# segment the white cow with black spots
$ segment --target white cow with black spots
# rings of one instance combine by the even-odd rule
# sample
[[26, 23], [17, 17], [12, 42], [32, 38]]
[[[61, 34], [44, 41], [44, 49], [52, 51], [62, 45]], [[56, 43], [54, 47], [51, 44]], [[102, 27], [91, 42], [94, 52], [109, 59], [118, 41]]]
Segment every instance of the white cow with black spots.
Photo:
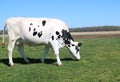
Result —
[[[43, 45], [41, 44], [45, 45], [44, 52], [42, 56], [41, 60], [44, 64], [45, 60], [45, 58], [47, 54], [50, 47], [54, 50], [54, 54], [56, 55], [57, 63], [58, 65], [62, 65], [62, 64], [59, 57], [59, 49], [65, 46], [66, 46], [77, 60], [80, 60], [80, 53], [79, 55], [80, 47], [81, 43], [75, 42], [71, 36], [67, 27], [65, 23], [57, 19], [41, 18], [27, 18], [18, 17], [14, 18], [10, 18], [6, 21], [4, 29], [5, 31], [5, 27], [7, 28], [8, 32], [9, 39], [8, 48], [8, 52], [9, 62], [10, 66], [13, 66], [14, 64], [12, 59], [12, 55], [15, 44], [19, 45], [18, 46], [18, 50], [23, 57], [25, 61], [25, 62], [29, 63], [29, 61], [25, 55], [23, 48], [23, 45], [24, 43], [32, 46], [32, 45], [34, 46]], [[3, 41], [2, 43], [4, 48], [4, 30], [3, 32]]]

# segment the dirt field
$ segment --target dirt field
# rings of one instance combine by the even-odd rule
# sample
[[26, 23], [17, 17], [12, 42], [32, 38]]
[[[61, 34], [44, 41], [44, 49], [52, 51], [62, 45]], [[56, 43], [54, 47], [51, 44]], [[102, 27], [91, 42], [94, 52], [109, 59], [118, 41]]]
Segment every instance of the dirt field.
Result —
[[[71, 32], [72, 36], [75, 38], [94, 38], [107, 37], [119, 37], [120, 39], [120, 31], [103, 31], [101, 32]], [[0, 35], [0, 39], [2, 39], [2, 35]], [[7, 35], [4, 36], [7, 37]]]
[[120, 31], [104, 31], [102, 32], [71, 32], [72, 36], [75, 38], [97, 38], [100, 37], [98, 38], [103, 37], [119, 37], [120, 39]]

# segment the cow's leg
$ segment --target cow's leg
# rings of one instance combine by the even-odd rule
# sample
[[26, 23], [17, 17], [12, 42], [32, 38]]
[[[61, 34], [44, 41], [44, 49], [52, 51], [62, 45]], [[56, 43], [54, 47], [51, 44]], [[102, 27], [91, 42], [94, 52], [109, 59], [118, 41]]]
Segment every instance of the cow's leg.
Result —
[[45, 62], [45, 58], [49, 50], [49, 47], [46, 45], [44, 49], [43, 56], [42, 54], [41, 62], [44, 63]]
[[59, 49], [55, 48], [53, 48], [54, 50], [54, 52], [56, 56], [58, 66], [62, 65], [59, 55]]
[[18, 46], [18, 50], [26, 63], [30, 63], [27, 57], [25, 56], [23, 44], [21, 42]]
[[15, 40], [9, 40], [8, 47], [8, 55], [9, 61], [9, 65], [12, 66], [14, 65], [12, 57], [13, 50], [15, 45]]
[[51, 41], [51, 44], [53, 49], [56, 56], [58, 66], [62, 65], [61, 61], [59, 57], [59, 50], [58, 46], [57, 41]]

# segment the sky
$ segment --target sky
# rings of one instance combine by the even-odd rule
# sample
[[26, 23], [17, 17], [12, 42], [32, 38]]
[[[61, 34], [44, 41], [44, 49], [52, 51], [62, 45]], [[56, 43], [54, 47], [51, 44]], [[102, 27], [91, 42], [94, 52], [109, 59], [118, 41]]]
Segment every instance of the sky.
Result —
[[5, 21], [9, 18], [12, 17], [26, 17], [45, 18], [55, 18], [59, 19], [63, 21], [67, 24], [68, 28], [83, 27], [98, 26], [111, 25], [120, 26], [120, 0], [0, 0], [0, 29], [3, 29]]

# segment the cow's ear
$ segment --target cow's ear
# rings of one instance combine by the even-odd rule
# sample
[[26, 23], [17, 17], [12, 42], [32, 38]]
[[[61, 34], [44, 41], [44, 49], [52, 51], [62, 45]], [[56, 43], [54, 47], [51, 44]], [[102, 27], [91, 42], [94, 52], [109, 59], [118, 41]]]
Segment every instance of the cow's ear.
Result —
[[82, 44], [83, 43], [78, 43], [79, 48]]

